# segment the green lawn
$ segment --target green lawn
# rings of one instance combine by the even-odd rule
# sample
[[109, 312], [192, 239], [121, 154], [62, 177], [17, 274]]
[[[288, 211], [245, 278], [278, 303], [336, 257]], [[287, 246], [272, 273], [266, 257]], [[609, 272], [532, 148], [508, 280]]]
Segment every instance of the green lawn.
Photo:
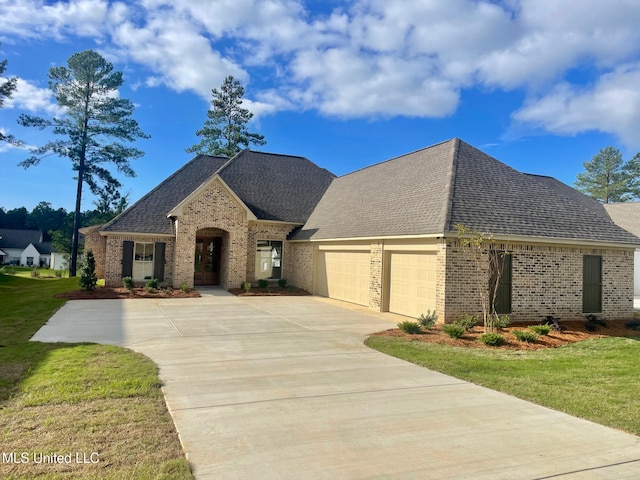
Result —
[[383, 336], [372, 336], [365, 342], [369, 347], [427, 368], [524, 399], [563, 412], [635, 434], [640, 436], [640, 397], [637, 392], [640, 381], [640, 336], [628, 337], [613, 337], [583, 341], [559, 348], [524, 351], [461, 348]]
[[66, 300], [52, 298], [55, 293], [78, 288], [76, 279], [38, 279], [0, 275], [0, 393], [0, 442], [2, 452], [26, 452], [29, 456], [54, 453], [60, 455], [77, 454], [99, 461], [94, 464], [36, 464], [32, 461], [22, 464], [0, 463], [0, 478], [7, 479], [37, 478], [42, 479], [193, 479], [189, 466], [184, 456], [171, 418], [166, 409], [155, 364], [142, 355], [122, 348], [92, 344], [74, 344], [27, 342], [31, 337]]

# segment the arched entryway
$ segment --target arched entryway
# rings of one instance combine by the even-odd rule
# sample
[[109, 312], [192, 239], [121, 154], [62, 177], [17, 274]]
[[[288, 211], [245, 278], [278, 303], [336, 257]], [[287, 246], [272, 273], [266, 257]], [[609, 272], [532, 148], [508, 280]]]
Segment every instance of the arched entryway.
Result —
[[224, 269], [224, 259], [223, 252], [225, 248], [225, 239], [228, 233], [223, 230], [214, 228], [206, 228], [197, 231], [195, 243], [194, 266], [194, 285], [220, 285], [222, 276], [221, 273]]

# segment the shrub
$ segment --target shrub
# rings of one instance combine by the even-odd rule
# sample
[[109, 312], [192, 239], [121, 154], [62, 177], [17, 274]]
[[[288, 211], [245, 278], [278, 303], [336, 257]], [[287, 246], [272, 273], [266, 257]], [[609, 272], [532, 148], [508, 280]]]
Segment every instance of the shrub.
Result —
[[548, 335], [551, 329], [551, 325], [533, 325], [528, 327], [530, 328], [529, 329], [539, 335]]
[[154, 291], [158, 289], [158, 279], [153, 278], [146, 281], [145, 288], [149, 291]]
[[437, 315], [436, 311], [430, 312], [432, 311], [428, 309], [426, 313], [420, 315], [417, 320], [419, 325], [427, 330], [432, 328], [435, 324], [437, 320]]
[[81, 272], [79, 283], [83, 290], [91, 291], [95, 289], [97, 284], [97, 277], [95, 273], [95, 259], [91, 250], [87, 251], [85, 260], [82, 267]]
[[251, 290], [251, 283], [247, 281], [246, 281], [241, 284], [241, 288], [247, 293]]
[[397, 324], [397, 325], [400, 330], [406, 333], [411, 334], [418, 334], [422, 333], [421, 326], [417, 322], [411, 321], [405, 321], [403, 322]]
[[63, 274], [64, 273], [60, 270], [56, 270], [54, 273], [56, 278], [62, 278]]
[[277, 281], [279, 287], [285, 289], [283, 288], [287, 288], [288, 284], [287, 285], [287, 280], [283, 278], [284, 279], [279, 279], [278, 282]]
[[538, 335], [534, 332], [530, 330], [514, 330], [513, 333], [519, 341], [529, 343], [534, 343], [537, 339]]
[[585, 326], [588, 331], [592, 331], [596, 330], [597, 326], [607, 327], [606, 326], [606, 322], [603, 320], [598, 318], [594, 315], [592, 314], [588, 314]]
[[37, 267], [33, 267], [31, 270], [30, 275], [32, 278], [36, 278], [40, 277], [40, 273]]
[[640, 320], [633, 320], [625, 324], [625, 328], [637, 331], [638, 330], [640, 330]]
[[486, 345], [491, 346], [500, 346], [507, 342], [501, 334], [497, 333], [484, 333], [479, 337], [482, 342]]
[[465, 331], [465, 327], [454, 323], [452, 324], [444, 324], [441, 329], [450, 337], [455, 339], [460, 338], [464, 335]]
[[268, 281], [265, 279], [259, 279], [258, 282], [258, 287], [261, 288], [267, 288], [268, 286]]
[[477, 325], [477, 317], [469, 314], [464, 314], [461, 318], [453, 323], [462, 327], [467, 331], [470, 331], [473, 327]]
[[511, 322], [510, 316], [506, 314], [502, 315], [494, 314], [490, 315], [488, 319], [489, 327], [493, 329], [495, 328], [501, 330], [509, 326]]
[[123, 277], [123, 286], [131, 292], [135, 291], [134, 290], [134, 282], [132, 278], [133, 277]]
[[186, 282], [182, 282], [180, 285], [180, 290], [185, 293], [189, 292], [190, 288], [188, 286]]

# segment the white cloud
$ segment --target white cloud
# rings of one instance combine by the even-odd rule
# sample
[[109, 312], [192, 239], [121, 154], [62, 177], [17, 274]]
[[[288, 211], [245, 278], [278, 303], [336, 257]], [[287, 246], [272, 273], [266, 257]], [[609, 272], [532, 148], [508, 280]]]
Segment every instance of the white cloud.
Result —
[[[625, 111], [636, 104], [619, 100], [621, 93], [635, 77], [635, 67], [618, 67], [640, 61], [640, 2], [633, 0], [416, 0], [352, 0], [322, 15], [309, 10], [303, 0], [147, 0], [125, 1], [91, 0], [50, 1], [40, 0], [0, 0], [0, 34], [57, 39], [79, 35], [96, 39], [103, 50], [135, 72], [134, 84], [151, 88], [163, 85], [178, 92], [192, 91], [209, 101], [211, 89], [219, 86], [228, 74], [251, 86], [252, 99], [245, 99], [258, 116], [285, 109], [314, 109], [327, 116], [350, 117], [422, 116], [441, 117], [455, 113], [464, 88], [523, 90], [530, 100], [514, 117], [522, 125], [533, 125], [558, 133], [569, 134], [588, 129], [607, 130], [627, 139], [636, 124], [635, 113]], [[615, 118], [590, 102], [606, 101], [619, 102], [621, 114]], [[585, 77], [592, 84], [588, 89], [571, 83], [572, 79]]]
[[35, 113], [45, 113], [51, 115], [56, 115], [61, 113], [59, 108], [49, 88], [41, 88], [34, 84], [24, 79], [18, 78], [17, 83], [17, 87], [10, 98], [5, 100], [5, 108], [12, 109], [12, 108], [24, 110]]
[[514, 120], [521, 124], [528, 124], [555, 134], [570, 135], [592, 130], [610, 133], [617, 136], [627, 145], [640, 147], [640, 138], [637, 133], [640, 129], [640, 68], [640, 63], [618, 67], [614, 72], [602, 76], [595, 84], [585, 88], [579, 88], [566, 83], [560, 84], [549, 93], [537, 99], [530, 99], [525, 106], [513, 115]]

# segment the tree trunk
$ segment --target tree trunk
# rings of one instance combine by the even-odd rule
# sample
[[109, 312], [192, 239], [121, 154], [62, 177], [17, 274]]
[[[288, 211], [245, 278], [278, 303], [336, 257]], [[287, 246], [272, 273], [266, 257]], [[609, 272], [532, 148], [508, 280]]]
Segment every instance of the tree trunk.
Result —
[[82, 187], [84, 172], [84, 161], [81, 161], [78, 171], [78, 179], [75, 210], [74, 218], [71, 255], [71, 261], [69, 271], [69, 277], [76, 277], [77, 267], [77, 262], [79, 239], [79, 231], [81, 220], [81, 207]]

